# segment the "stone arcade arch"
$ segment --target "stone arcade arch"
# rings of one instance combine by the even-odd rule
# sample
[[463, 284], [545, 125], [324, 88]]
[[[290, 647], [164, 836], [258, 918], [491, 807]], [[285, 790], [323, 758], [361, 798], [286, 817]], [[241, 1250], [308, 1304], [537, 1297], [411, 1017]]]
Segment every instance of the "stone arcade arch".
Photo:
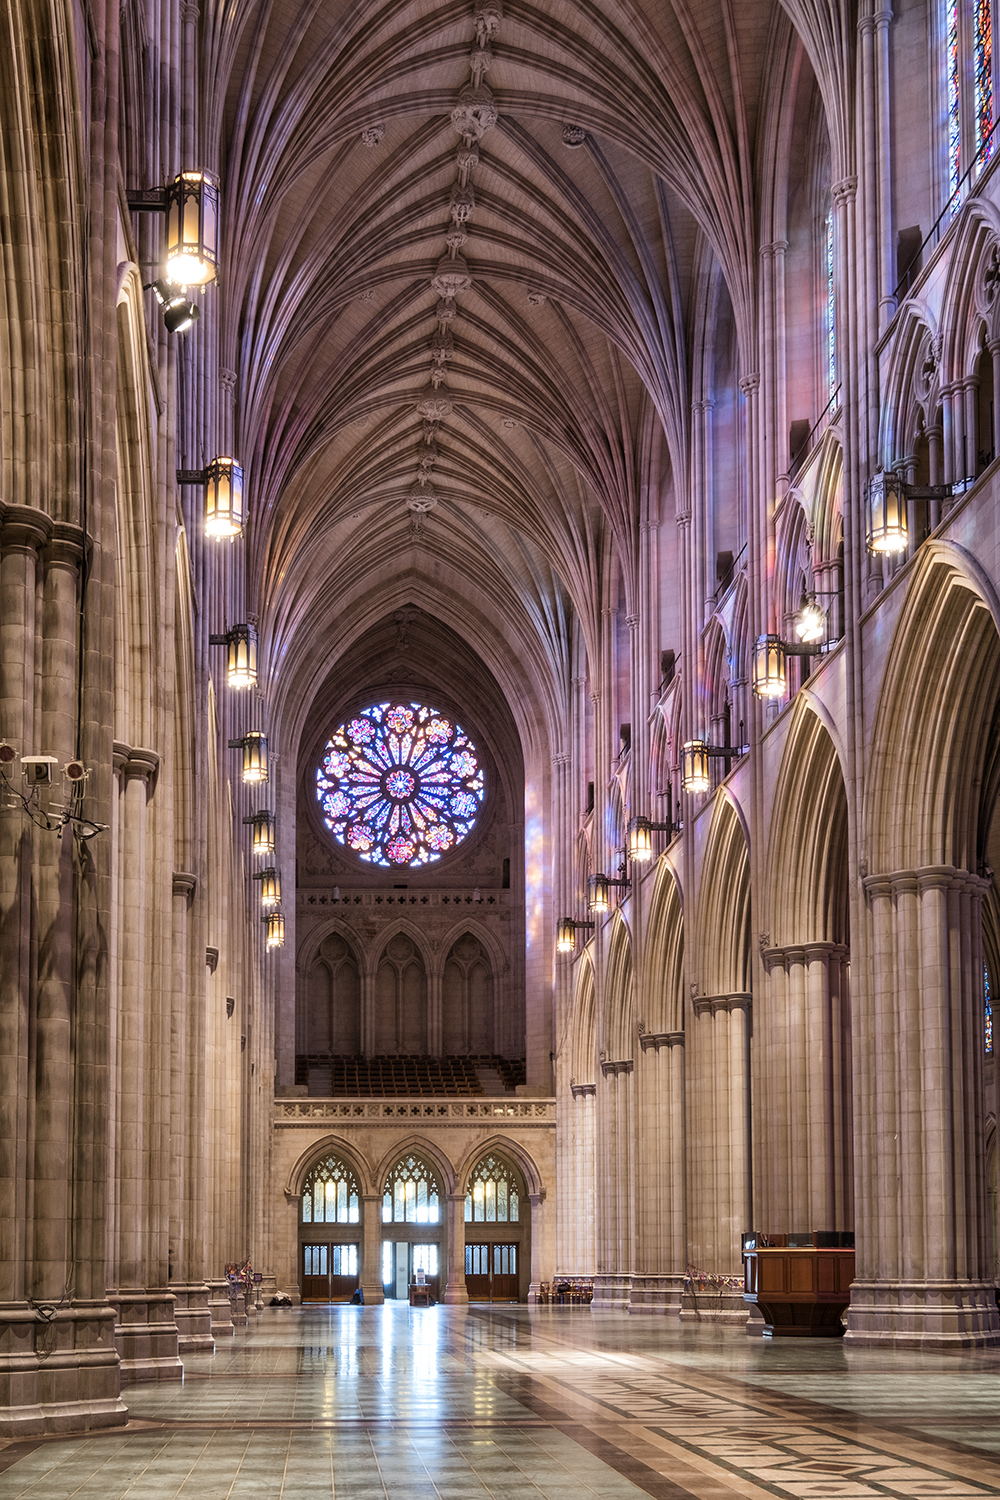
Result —
[[480, 1148], [474, 1160], [463, 1169], [458, 1178], [467, 1185], [464, 1212], [464, 1267], [467, 1297], [471, 1301], [501, 1302], [526, 1301], [532, 1281], [532, 1236], [533, 1198], [506, 1142], [498, 1142], [487, 1149]]
[[796, 705], [781, 761], [771, 818], [765, 889], [770, 916], [762, 924], [768, 937], [761, 954], [767, 981], [754, 1009], [754, 1174], [755, 1212], [758, 1225], [779, 1233], [799, 1229], [848, 1230], [853, 1227], [853, 1183], [848, 886], [848, 811], [840, 759], [828, 731], [803, 697]]

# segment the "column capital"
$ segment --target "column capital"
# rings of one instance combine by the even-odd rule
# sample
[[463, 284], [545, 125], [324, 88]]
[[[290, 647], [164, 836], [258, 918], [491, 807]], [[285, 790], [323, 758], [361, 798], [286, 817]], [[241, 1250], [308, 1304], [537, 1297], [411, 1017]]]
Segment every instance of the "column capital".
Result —
[[132, 752], [132, 747], [124, 742], [113, 741], [113, 769], [115, 774], [119, 775], [129, 758]]
[[182, 895], [189, 899], [193, 895], [197, 885], [197, 877], [192, 873], [174, 871], [172, 877], [172, 894], [177, 895]]
[[906, 892], [922, 894], [926, 891], [935, 889], [960, 891], [978, 897], [984, 896], [990, 886], [990, 881], [969, 871], [946, 865], [934, 865], [905, 870], [868, 875], [863, 878], [863, 884], [866, 894], [871, 897], [895, 897]]
[[851, 175], [840, 180], [832, 185], [832, 194], [835, 206], [839, 208], [854, 201], [857, 189], [857, 175]]
[[754, 372], [740, 378], [739, 382], [739, 386], [742, 393], [747, 398], [756, 393], [759, 388], [760, 382], [760, 376], [759, 372]]
[[159, 767], [160, 759], [158, 753], [150, 749], [138, 748], [132, 748], [124, 764], [124, 773], [127, 780], [137, 779], [148, 783], [152, 779]]
[[749, 1012], [752, 1004], [752, 994], [747, 992], [707, 996], [692, 996], [692, 1008], [696, 1014], [710, 1013], [714, 1015], [720, 1012], [729, 1012], [737, 1010], [743, 1010]]
[[643, 1052], [654, 1050], [658, 1051], [663, 1047], [671, 1048], [678, 1045], [683, 1045], [685, 1041], [685, 1033], [681, 1031], [666, 1033], [657, 1033], [641, 1032], [639, 1038], [640, 1044]]
[[84, 557], [87, 539], [83, 528], [73, 523], [57, 522], [53, 527], [51, 536], [44, 549], [44, 558], [47, 566], [62, 566], [75, 571]]
[[5, 553], [16, 551], [37, 553], [50, 539], [53, 529], [53, 522], [47, 513], [35, 507], [19, 505], [10, 505], [4, 510], [2, 528], [0, 532], [0, 549]]

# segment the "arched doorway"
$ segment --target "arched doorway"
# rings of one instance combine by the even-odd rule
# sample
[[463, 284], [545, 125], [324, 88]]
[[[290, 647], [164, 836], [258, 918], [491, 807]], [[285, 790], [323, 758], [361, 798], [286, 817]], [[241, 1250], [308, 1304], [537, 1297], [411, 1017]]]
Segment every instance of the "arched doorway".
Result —
[[406, 1152], [389, 1171], [383, 1185], [383, 1234], [382, 1277], [385, 1300], [406, 1300], [410, 1286], [421, 1277], [429, 1287], [431, 1300], [440, 1301], [440, 1275], [444, 1246], [444, 1231], [441, 1188], [435, 1169], [418, 1154]]
[[360, 1196], [356, 1174], [344, 1160], [325, 1153], [308, 1172], [302, 1190], [299, 1231], [299, 1281], [301, 1302], [349, 1301], [358, 1286], [363, 1253]]
[[525, 1300], [530, 1272], [530, 1206], [520, 1174], [499, 1155], [489, 1152], [478, 1161], [470, 1173], [466, 1187], [465, 1218], [465, 1276], [469, 1301], [514, 1302]]

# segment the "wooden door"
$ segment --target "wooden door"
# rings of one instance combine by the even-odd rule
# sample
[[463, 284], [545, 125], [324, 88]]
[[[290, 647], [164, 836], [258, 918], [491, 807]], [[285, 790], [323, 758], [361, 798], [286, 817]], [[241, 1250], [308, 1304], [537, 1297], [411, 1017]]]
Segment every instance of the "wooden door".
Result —
[[359, 1248], [357, 1244], [312, 1243], [302, 1245], [301, 1280], [301, 1296], [303, 1301], [349, 1301], [359, 1284]]
[[515, 1301], [519, 1300], [518, 1244], [506, 1242], [466, 1243], [466, 1288], [470, 1301]]

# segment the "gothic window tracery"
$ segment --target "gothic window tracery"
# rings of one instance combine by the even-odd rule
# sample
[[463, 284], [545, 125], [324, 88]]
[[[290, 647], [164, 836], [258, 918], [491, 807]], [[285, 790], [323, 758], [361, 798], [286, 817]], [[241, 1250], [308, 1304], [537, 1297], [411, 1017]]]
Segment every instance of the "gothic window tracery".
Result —
[[517, 1177], [511, 1168], [499, 1158], [490, 1153], [481, 1159], [470, 1175], [467, 1186], [464, 1217], [466, 1223], [511, 1223], [519, 1221], [521, 1193]]
[[437, 1224], [440, 1220], [440, 1188], [434, 1172], [425, 1161], [413, 1154], [405, 1154], [387, 1174], [384, 1186], [382, 1218], [384, 1223]]
[[327, 1156], [316, 1163], [307, 1176], [303, 1189], [301, 1207], [301, 1222], [305, 1224], [314, 1223], [360, 1223], [360, 1197], [356, 1177], [348, 1165], [337, 1157]]
[[334, 731], [317, 772], [317, 794], [326, 824], [336, 839], [366, 862], [387, 867], [418, 867], [435, 861], [462, 842], [475, 827], [485, 793], [484, 773], [474, 743], [455, 721], [422, 703], [382, 703], [369, 706]]

